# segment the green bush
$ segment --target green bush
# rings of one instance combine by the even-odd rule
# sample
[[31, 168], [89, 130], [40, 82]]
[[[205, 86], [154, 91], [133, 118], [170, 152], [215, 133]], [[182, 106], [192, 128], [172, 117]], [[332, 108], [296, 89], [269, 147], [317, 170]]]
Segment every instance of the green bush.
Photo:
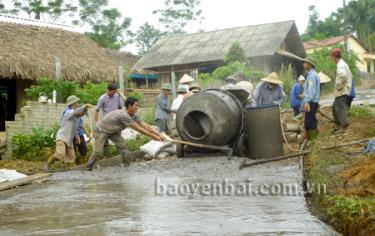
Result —
[[147, 143], [152, 139], [147, 136], [141, 136], [135, 139], [127, 140], [127, 144], [129, 151], [135, 151], [139, 150], [141, 146]]
[[131, 96], [136, 98], [139, 102], [140, 103], [142, 103], [144, 98], [144, 94], [136, 92], [132, 92], [128, 94], [129, 98]]
[[108, 83], [94, 83], [88, 82], [81, 88], [79, 88], [78, 87], [76, 95], [82, 100], [79, 102], [85, 103], [96, 104], [100, 96], [104, 94], [105, 93], [107, 89]]
[[39, 161], [44, 160], [44, 148], [49, 147], [53, 147], [55, 144], [55, 139], [58, 127], [56, 126], [48, 130], [44, 130], [41, 128], [33, 128], [32, 134], [28, 135], [22, 134], [16, 135], [12, 137], [12, 153], [14, 158], [19, 159], [31, 161]]
[[291, 65], [285, 66], [283, 65], [279, 75], [281, 80], [283, 81], [283, 89], [286, 95], [286, 99], [283, 105], [282, 106], [286, 108], [289, 107], [291, 90], [292, 90], [293, 86], [296, 82], [295, 76], [292, 68]]
[[144, 122], [151, 125], [155, 125], [155, 108], [156, 110], [155, 105], [151, 110], [150, 112], [149, 112], [143, 117], [142, 118]]
[[239, 71], [242, 71], [245, 75], [246, 78], [252, 82], [257, 82], [262, 78], [266, 76], [267, 75], [263, 72], [253, 70], [244, 63], [242, 63], [237, 61], [227, 65], [219, 67], [215, 70], [212, 72], [211, 77], [214, 79], [224, 80], [230, 75], [232, 75]]
[[76, 89], [77, 91], [78, 85], [75, 83], [70, 81], [66, 81], [62, 80], [56, 81], [52, 79], [46, 78], [38, 78], [37, 81], [35, 85], [33, 85], [29, 88], [25, 89], [25, 90], [27, 97], [33, 100], [38, 100], [39, 95], [40, 93], [44, 93], [50, 98], [52, 98], [52, 91], [55, 89], [57, 93], [57, 102], [62, 103], [64, 103], [67, 97], [73, 94], [76, 94]]

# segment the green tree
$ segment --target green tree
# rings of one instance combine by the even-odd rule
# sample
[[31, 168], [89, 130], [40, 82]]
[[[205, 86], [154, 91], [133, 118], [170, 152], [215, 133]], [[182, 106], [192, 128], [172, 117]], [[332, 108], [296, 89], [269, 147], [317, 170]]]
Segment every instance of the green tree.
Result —
[[108, 0], [80, 0], [79, 3], [80, 9], [79, 11], [80, 21], [76, 21], [73, 23], [84, 25], [90, 27], [92, 31], [86, 32], [86, 35], [96, 42], [101, 46], [107, 48], [118, 49], [123, 46], [131, 42], [131, 38], [133, 37], [133, 33], [128, 29], [131, 24], [131, 20], [128, 16], [122, 19], [121, 14], [117, 9], [113, 8], [109, 9], [108, 6]]
[[6, 13], [6, 9], [5, 6], [1, 0], [0, 1], [0, 13]]
[[163, 36], [166, 34], [162, 32], [158, 29], [146, 22], [137, 30], [134, 40], [138, 49], [139, 56], [140, 55], [142, 55], [149, 51], [154, 44], [155, 43]]
[[247, 57], [246, 59], [245, 53], [243, 49], [238, 42], [234, 42], [229, 49], [228, 53], [226, 54], [224, 58], [224, 62], [228, 64], [231, 63], [238, 61], [239, 62], [246, 63], [247, 61]]
[[169, 36], [170, 35], [186, 34], [185, 28], [188, 23], [196, 21], [200, 21], [204, 18], [201, 15], [202, 11], [201, 9], [197, 9], [201, 3], [200, 0], [165, 0], [165, 8], [153, 11], [153, 14], [159, 15], [159, 21], [164, 27]]
[[62, 0], [50, 0], [46, 1], [38, 0], [13, 0], [13, 9], [9, 9], [9, 13], [17, 15], [21, 13], [26, 13], [31, 18], [38, 19], [38, 20], [45, 16], [49, 17], [49, 20], [55, 21], [61, 17], [64, 13], [68, 13], [73, 14], [77, 11], [77, 7], [71, 2], [66, 1]]

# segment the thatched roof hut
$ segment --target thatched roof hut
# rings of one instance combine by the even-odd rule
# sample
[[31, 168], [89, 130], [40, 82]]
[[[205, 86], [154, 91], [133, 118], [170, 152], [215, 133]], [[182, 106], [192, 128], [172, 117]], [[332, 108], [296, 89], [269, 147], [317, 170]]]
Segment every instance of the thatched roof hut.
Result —
[[86, 36], [82, 34], [65, 30], [54, 28], [5, 22], [0, 22], [0, 77], [4, 78], [25, 79], [29, 79], [34, 80], [41, 77], [55, 78], [55, 63], [58, 59], [61, 63], [61, 67], [62, 77], [66, 80], [81, 82], [88, 81], [109, 81], [117, 79], [118, 73], [118, 63], [111, 59], [108, 52]]

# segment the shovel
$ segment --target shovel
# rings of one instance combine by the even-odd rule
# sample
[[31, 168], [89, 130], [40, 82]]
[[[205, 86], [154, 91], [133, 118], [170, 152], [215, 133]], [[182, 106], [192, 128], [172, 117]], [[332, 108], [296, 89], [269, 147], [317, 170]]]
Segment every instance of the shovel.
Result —
[[202, 144], [186, 141], [181, 140], [173, 139], [163, 132], [164, 133], [160, 133], [160, 136], [164, 138], [166, 141], [177, 144], [183, 144], [196, 147], [208, 149], [224, 151], [228, 152], [228, 156], [231, 156], [233, 152], [233, 149], [225, 146], [216, 146], [212, 145]]

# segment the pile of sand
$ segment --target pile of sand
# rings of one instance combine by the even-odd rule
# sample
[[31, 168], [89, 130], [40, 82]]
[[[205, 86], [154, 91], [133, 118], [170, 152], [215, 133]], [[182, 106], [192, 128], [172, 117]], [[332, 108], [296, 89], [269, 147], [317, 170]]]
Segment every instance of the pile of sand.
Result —
[[354, 162], [351, 168], [345, 170], [338, 175], [344, 179], [344, 185], [342, 190], [344, 194], [364, 197], [367, 196], [375, 196], [375, 154], [374, 154], [368, 158], [362, 159], [357, 162]]

